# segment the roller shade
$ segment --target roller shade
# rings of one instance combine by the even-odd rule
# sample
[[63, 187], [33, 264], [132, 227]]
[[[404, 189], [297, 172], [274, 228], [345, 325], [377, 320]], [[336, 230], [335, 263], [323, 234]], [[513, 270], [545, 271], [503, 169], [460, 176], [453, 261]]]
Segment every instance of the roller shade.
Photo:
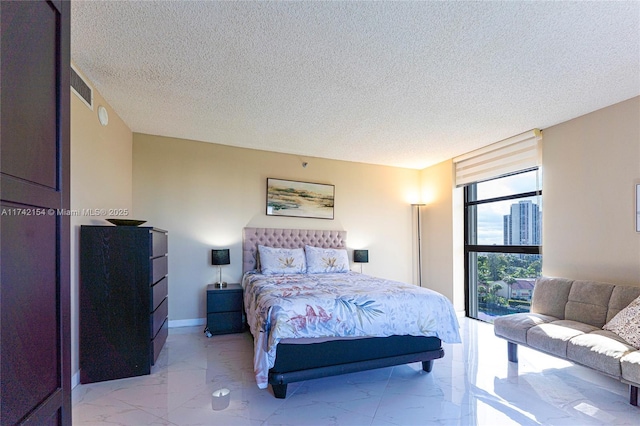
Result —
[[453, 159], [455, 166], [456, 186], [462, 186], [471, 183], [489, 180], [524, 170], [541, 166], [541, 143], [542, 135], [540, 129], [534, 129], [457, 157]]

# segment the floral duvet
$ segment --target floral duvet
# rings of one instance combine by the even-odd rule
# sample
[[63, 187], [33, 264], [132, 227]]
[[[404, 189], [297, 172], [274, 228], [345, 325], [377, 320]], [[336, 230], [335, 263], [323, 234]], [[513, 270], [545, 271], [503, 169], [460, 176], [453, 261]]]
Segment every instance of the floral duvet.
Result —
[[277, 345], [283, 338], [354, 337], [383, 337], [393, 335], [435, 336], [448, 343], [460, 343], [459, 326], [453, 307], [447, 298], [434, 291], [408, 284], [373, 277], [354, 272], [326, 274], [261, 275], [250, 271], [243, 278], [245, 308], [249, 325], [254, 338], [254, 370], [258, 387], [264, 389], [268, 383], [268, 370], [274, 365]]

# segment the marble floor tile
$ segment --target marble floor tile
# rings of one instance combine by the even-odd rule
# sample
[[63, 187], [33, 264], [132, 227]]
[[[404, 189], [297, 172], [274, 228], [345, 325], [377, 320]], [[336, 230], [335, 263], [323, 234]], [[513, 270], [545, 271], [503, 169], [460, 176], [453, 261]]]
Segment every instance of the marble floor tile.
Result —
[[[73, 391], [73, 425], [168, 425], [172, 426], [229, 425], [347, 425], [351, 426], [438, 425], [640, 425], [640, 409], [628, 404], [628, 387], [618, 381], [579, 366], [524, 348], [519, 348], [519, 364], [508, 363], [506, 342], [493, 336], [493, 325], [461, 317], [462, 344], [444, 344], [445, 358], [435, 361], [432, 373], [424, 373], [418, 363], [289, 384], [287, 399], [276, 399], [270, 390], [258, 390], [253, 373], [253, 340], [248, 333], [224, 335], [206, 338], [200, 326], [170, 329], [169, 336], [151, 375], [76, 386]], [[229, 405], [223, 410], [212, 410], [212, 392], [222, 388], [230, 389]]]

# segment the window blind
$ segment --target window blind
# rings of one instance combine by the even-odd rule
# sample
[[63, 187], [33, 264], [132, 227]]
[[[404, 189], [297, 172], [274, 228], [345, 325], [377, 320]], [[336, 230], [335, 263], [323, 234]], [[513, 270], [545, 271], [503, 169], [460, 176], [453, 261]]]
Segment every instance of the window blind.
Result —
[[462, 186], [471, 183], [484, 181], [508, 175], [520, 171], [534, 168], [541, 165], [541, 144], [542, 134], [539, 129], [534, 129], [454, 158], [456, 186]]

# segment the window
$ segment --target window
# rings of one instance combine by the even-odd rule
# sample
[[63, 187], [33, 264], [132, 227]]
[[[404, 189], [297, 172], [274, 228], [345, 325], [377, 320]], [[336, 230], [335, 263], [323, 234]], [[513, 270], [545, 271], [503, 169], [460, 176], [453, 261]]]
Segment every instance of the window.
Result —
[[540, 277], [542, 262], [541, 250], [542, 242], [542, 193], [538, 167], [532, 169], [485, 181], [467, 184], [464, 189], [465, 205], [466, 316], [490, 322], [497, 316], [518, 312], [528, 312], [536, 277]]

